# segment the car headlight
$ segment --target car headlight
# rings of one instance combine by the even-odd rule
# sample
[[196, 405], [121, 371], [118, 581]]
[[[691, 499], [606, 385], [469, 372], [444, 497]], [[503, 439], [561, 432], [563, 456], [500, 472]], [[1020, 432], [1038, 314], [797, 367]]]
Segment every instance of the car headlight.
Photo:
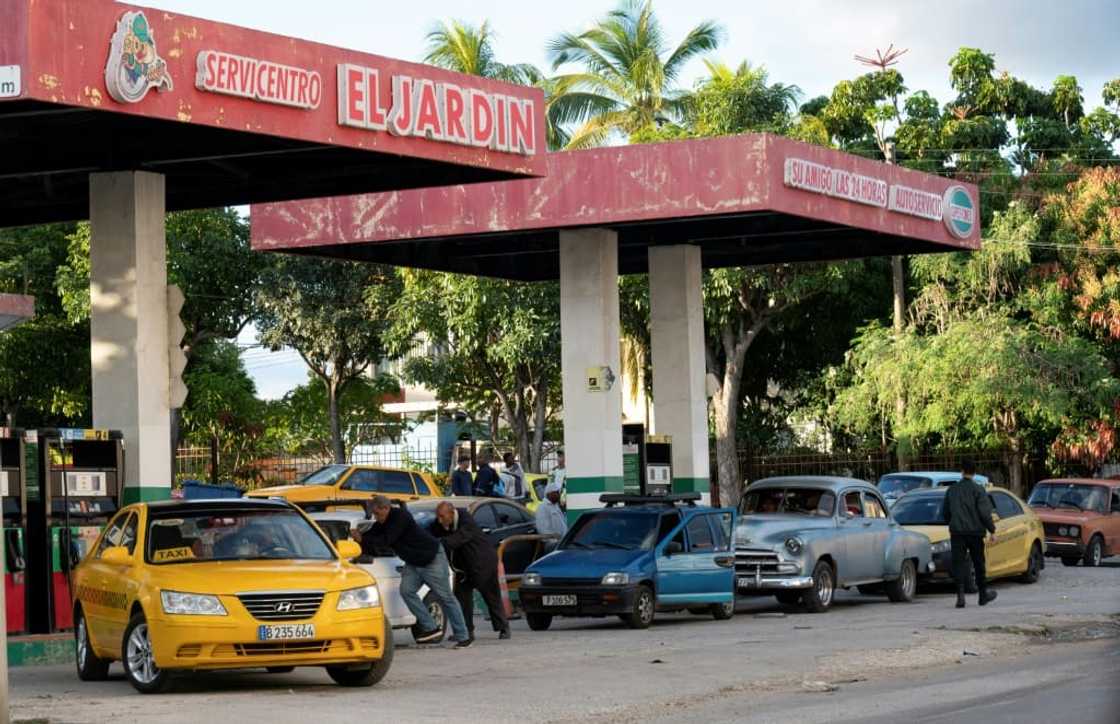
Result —
[[936, 554], [948, 552], [951, 548], [951, 542], [947, 540], [935, 543], [931, 545], [931, 553]]
[[229, 615], [217, 596], [212, 595], [185, 593], [165, 590], [160, 592], [161, 602], [164, 613], [168, 614], [191, 615], [224, 616]]
[[629, 583], [629, 577], [627, 573], [619, 572], [609, 572], [602, 577], [601, 584], [604, 585], [623, 585]]
[[522, 575], [521, 584], [523, 586], [541, 586], [541, 576], [537, 573], [526, 573]]
[[380, 605], [380, 596], [376, 584], [363, 587], [345, 590], [340, 592], [337, 606], [337, 610], [341, 611], [346, 610], [352, 610], [376, 607]]
[[1069, 535], [1069, 530], [1066, 526], [1062, 526], [1058, 528], [1058, 534], [1062, 536], [1066, 536]]
[[1080, 532], [1079, 526], [1070, 526], [1068, 530], [1071, 537], [1078, 537]]
[[790, 537], [785, 542], [785, 547], [792, 555], [797, 555], [803, 550], [803, 544], [801, 540], [795, 537]]

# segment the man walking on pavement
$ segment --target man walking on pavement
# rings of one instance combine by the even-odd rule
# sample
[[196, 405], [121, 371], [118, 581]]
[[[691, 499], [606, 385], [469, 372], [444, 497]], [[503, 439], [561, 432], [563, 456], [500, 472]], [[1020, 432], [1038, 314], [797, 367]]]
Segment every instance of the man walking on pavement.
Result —
[[460, 605], [452, 590], [449, 565], [442, 545], [420, 527], [408, 511], [394, 506], [388, 498], [379, 495], [372, 498], [372, 513], [376, 522], [363, 532], [354, 531], [353, 536], [362, 546], [364, 554], [376, 555], [378, 548], [390, 548], [404, 563], [399, 589], [401, 597], [424, 633], [416, 637], [417, 644], [439, 641], [443, 634], [418, 595], [421, 585], [425, 583], [440, 600], [451, 626], [456, 648], [468, 648], [472, 642]]
[[526, 495], [524, 477], [524, 473], [519, 463], [517, 463], [513, 453], [508, 452], [503, 455], [504, 470], [512, 479], [512, 485], [507, 483], [506, 488], [506, 497], [517, 500], [523, 500]]
[[469, 470], [470, 458], [464, 456], [459, 458], [457, 469], [451, 474], [451, 494], [454, 496], [471, 496], [474, 491], [474, 480]]
[[944, 518], [949, 527], [950, 533], [953, 573], [957, 591], [956, 608], [965, 608], [965, 589], [969, 581], [969, 561], [970, 557], [979, 591], [979, 605], [984, 606], [997, 598], [997, 592], [988, 589], [985, 560], [985, 533], [989, 534], [989, 540], [994, 543], [996, 528], [992, 518], [992, 506], [986, 490], [974, 481], [975, 466], [972, 461], [967, 460], [962, 463], [962, 479], [948, 487], [944, 503]]
[[568, 528], [566, 516], [560, 506], [561, 494], [561, 485], [554, 481], [548, 484], [545, 490], [546, 499], [540, 503], [535, 515], [535, 523], [538, 534], [543, 535], [553, 535], [561, 537], [566, 533]]
[[477, 524], [467, 510], [455, 508], [451, 503], [444, 501], [436, 509], [436, 520], [431, 523], [428, 530], [434, 537], [442, 542], [449, 552], [455, 574], [454, 592], [464, 615], [470, 639], [474, 639], [474, 614], [473, 599], [475, 589], [479, 591], [488, 609], [492, 627], [502, 640], [509, 639], [511, 635], [502, 599], [498, 577], [498, 558], [493, 544]]

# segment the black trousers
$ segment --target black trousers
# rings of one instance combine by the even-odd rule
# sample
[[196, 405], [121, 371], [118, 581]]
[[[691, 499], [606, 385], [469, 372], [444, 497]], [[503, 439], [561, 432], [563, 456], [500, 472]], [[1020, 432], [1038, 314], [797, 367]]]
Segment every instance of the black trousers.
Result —
[[496, 570], [493, 575], [481, 580], [476, 580], [471, 577], [460, 574], [456, 576], [454, 587], [454, 593], [461, 606], [468, 630], [473, 638], [474, 632], [474, 590], [478, 590], [488, 609], [491, 624], [495, 632], [507, 631], [509, 626], [502, 600], [498, 579]]
[[973, 535], [951, 534], [952, 571], [958, 592], [963, 592], [969, 582], [969, 558], [975, 573], [976, 583], [981, 592], [986, 591], [986, 570], [983, 535]]

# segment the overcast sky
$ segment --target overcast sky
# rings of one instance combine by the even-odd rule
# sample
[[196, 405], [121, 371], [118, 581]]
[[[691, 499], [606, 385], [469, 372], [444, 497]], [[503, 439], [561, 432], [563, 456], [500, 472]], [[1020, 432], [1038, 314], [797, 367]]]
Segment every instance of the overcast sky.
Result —
[[[995, 54], [998, 68], [1047, 89], [1058, 74], [1074, 74], [1084, 89], [1087, 107], [1098, 106], [1104, 81], [1120, 76], [1120, 0], [942, 0], [935, 2], [864, 0], [661, 0], [654, 4], [670, 43], [675, 43], [697, 22], [710, 19], [722, 24], [727, 37], [715, 56], [734, 66], [744, 59], [768, 67], [771, 81], [799, 85], [807, 98], [829, 92], [836, 81], [864, 72], [852, 58], [854, 53], [869, 54], [890, 44], [909, 49], [898, 67], [911, 90], [928, 89], [942, 104], [951, 98], [946, 61], [962, 46], [973, 46]], [[609, 0], [568, 0], [548, 3], [519, 0], [430, 0], [391, 3], [380, 0], [320, 0], [296, 3], [287, 0], [142, 0], [139, 4], [403, 59], [420, 60], [424, 53], [426, 32], [440, 19], [455, 18], [474, 23], [489, 20], [497, 35], [496, 52], [500, 62], [530, 62], [546, 68], [546, 42], [560, 31], [579, 32], [615, 5]], [[249, 351], [247, 362], [263, 397], [277, 397], [307, 377], [297, 356], [273, 357]], [[694, 61], [681, 80], [688, 86], [702, 73], [703, 65]]]

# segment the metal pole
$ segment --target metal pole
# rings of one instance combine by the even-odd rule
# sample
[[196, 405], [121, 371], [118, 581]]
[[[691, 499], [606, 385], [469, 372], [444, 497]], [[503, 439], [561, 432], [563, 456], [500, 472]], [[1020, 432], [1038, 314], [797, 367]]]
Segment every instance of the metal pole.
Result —
[[[0, 585], [0, 724], [10, 724], [9, 700], [7, 647], [6, 598], [6, 585]], [[6, 534], [3, 530], [3, 520], [2, 511], [0, 511], [0, 559], [6, 568]], [[0, 450], [0, 471], [3, 467], [2, 456], [2, 450]]]
[[[896, 255], [891, 258], [892, 272], [893, 300], [893, 330], [897, 339], [902, 336], [905, 325], [905, 279], [904, 256]], [[896, 433], [896, 442], [900, 443], [896, 450], [898, 461], [898, 468], [904, 471], [910, 469], [909, 451], [903, 448], [909, 443], [897, 439]], [[889, 141], [884, 144], [885, 163], [892, 165], [896, 164], [896, 149], [894, 143]], [[895, 418], [900, 421], [905, 414], [906, 402], [904, 395], [900, 393], [895, 399]]]

